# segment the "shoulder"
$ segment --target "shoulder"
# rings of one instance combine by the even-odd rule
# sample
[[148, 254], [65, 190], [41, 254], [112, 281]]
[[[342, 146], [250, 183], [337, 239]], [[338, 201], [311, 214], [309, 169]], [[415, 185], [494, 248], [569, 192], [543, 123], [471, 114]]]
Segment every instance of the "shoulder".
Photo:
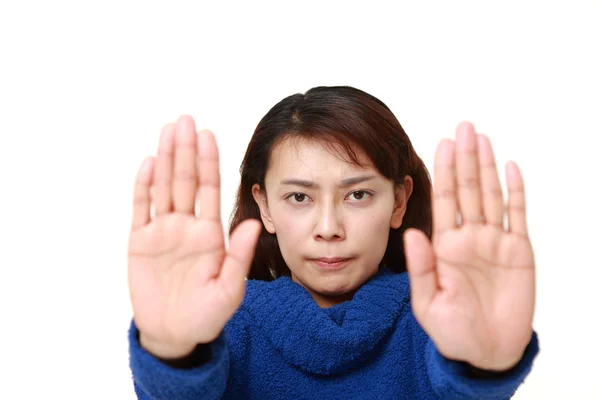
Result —
[[366, 292], [370, 296], [376, 297], [380, 301], [401, 302], [403, 303], [410, 302], [410, 284], [407, 272], [397, 273], [387, 269], [381, 269], [376, 275], [363, 285], [363, 287], [358, 291]]
[[280, 278], [273, 281], [247, 280], [246, 283], [244, 298], [239, 308], [230, 320], [231, 324], [238, 327], [242, 325], [247, 325], [252, 323], [255, 318], [253, 315], [256, 308], [268, 303], [269, 299], [279, 292], [286, 291], [285, 284], [285, 280], [288, 278]]
[[[273, 281], [246, 280], [246, 288], [243, 301], [226, 325], [225, 330], [229, 341], [235, 346], [240, 346], [240, 348], [247, 346], [252, 335], [255, 329], [264, 329], [273, 328], [273, 325], [282, 318], [282, 315], [287, 317], [288, 313], [284, 310], [289, 310], [289, 306], [285, 304], [292, 296], [290, 292], [297, 289], [294, 285], [300, 286], [292, 282], [287, 278], [280, 278]], [[310, 296], [307, 292], [305, 296]]]

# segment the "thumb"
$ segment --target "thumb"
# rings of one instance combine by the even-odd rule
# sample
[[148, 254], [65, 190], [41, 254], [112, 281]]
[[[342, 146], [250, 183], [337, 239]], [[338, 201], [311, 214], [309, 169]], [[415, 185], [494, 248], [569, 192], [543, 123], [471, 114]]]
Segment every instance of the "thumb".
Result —
[[406, 264], [410, 280], [412, 305], [415, 317], [419, 318], [425, 315], [438, 290], [436, 265], [432, 246], [428, 238], [421, 230], [410, 228], [404, 232], [404, 247], [406, 259]]
[[254, 257], [256, 246], [262, 229], [262, 225], [261, 221], [249, 219], [240, 223], [232, 233], [229, 248], [221, 269], [220, 278], [225, 285], [233, 285], [237, 288], [237, 284], [241, 285], [245, 285], [244, 279], [248, 275], [252, 261]]

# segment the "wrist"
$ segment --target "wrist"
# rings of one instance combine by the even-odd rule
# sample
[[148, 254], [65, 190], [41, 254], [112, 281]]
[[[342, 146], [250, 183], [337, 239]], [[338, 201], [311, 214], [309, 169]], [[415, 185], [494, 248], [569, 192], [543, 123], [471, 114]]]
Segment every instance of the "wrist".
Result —
[[167, 360], [180, 359], [186, 357], [192, 353], [198, 344], [169, 343], [154, 340], [140, 332], [139, 339], [141, 347], [145, 349], [147, 352], [160, 359]]
[[506, 372], [514, 368], [522, 360], [526, 350], [526, 345], [521, 351], [511, 354], [503, 354], [492, 357], [487, 357], [475, 362], [471, 361], [467, 361], [472, 370], [479, 371], [486, 371], [492, 373], [501, 373]]
[[523, 358], [532, 339], [533, 328], [529, 332], [518, 339], [519, 343], [513, 342], [510, 346], [494, 344], [489, 342], [489, 346], [482, 348], [479, 352], [478, 356], [466, 361], [469, 365], [475, 369], [496, 373], [500, 373], [508, 371], [516, 367]]

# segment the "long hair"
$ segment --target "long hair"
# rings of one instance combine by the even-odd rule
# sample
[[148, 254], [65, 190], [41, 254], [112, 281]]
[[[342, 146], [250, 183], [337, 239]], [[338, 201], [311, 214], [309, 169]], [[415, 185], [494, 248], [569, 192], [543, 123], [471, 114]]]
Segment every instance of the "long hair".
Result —
[[[409, 227], [417, 228], [431, 238], [432, 215], [431, 210], [431, 180], [425, 165], [414, 149], [406, 133], [392, 112], [382, 101], [363, 91], [349, 86], [319, 86], [309, 90], [304, 94], [299, 93], [286, 97], [269, 110], [259, 122], [249, 143], [240, 168], [241, 180], [230, 221], [229, 234], [243, 221], [250, 218], [261, 220], [260, 210], [252, 195], [252, 186], [257, 182], [264, 191], [266, 173], [268, 169], [272, 150], [277, 144], [290, 137], [299, 137], [319, 141], [333, 149], [341, 149], [348, 162], [362, 167], [354, 146], [363, 150], [378, 171], [397, 185], [403, 185], [405, 176], [409, 175], [413, 180], [413, 189], [401, 227], [390, 230], [387, 248], [381, 263], [397, 273], [406, 271], [402, 233]], [[290, 276], [290, 271], [283, 258], [275, 234], [271, 234], [263, 227], [256, 248], [248, 279], [270, 281], [282, 276]]]

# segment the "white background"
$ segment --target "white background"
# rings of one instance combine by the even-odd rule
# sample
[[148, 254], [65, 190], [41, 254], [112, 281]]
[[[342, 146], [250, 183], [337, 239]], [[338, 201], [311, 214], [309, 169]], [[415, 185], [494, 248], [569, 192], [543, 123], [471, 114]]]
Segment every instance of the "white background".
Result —
[[126, 335], [131, 315], [126, 277], [126, 249], [134, 175], [142, 158], [155, 152], [161, 127], [184, 113], [192, 114], [199, 128], [212, 128], [220, 145], [223, 186], [223, 221], [228, 221], [244, 150], [258, 121], [279, 99], [318, 85], [352, 85], [382, 99], [394, 112], [430, 168], [437, 141], [452, 136], [459, 121], [469, 120], [490, 136], [500, 164], [514, 158], [521, 166], [526, 182], [530, 228], [538, 265], [538, 291], [535, 328], [539, 331], [542, 351], [516, 399], [600, 399], [599, 375], [599, 243], [598, 148], [600, 129], [600, 1], [428, 2], [383, 3], [375, 1], [347, 2], [164, 2], [160, 5], [129, 1], [32, 2], [3, 0], [0, 4], [0, 247], [0, 398], [133, 399]]

